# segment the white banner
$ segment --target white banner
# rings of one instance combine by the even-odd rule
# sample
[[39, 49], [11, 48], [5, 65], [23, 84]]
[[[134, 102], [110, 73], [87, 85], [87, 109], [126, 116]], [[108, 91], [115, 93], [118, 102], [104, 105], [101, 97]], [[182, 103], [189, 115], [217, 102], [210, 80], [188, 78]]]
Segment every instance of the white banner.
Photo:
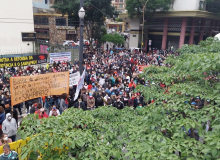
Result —
[[55, 61], [56, 62], [61, 61], [59, 62], [67, 61], [71, 61], [71, 52], [63, 52], [61, 53], [50, 53], [50, 63], [53, 63]]
[[72, 86], [77, 85], [80, 79], [80, 72], [75, 72], [77, 73], [73, 73], [69, 75], [69, 86]]
[[86, 70], [85, 68], [81, 77], [77, 86], [76, 93], [75, 94], [74, 101], [77, 99], [80, 91], [84, 86], [84, 81]]

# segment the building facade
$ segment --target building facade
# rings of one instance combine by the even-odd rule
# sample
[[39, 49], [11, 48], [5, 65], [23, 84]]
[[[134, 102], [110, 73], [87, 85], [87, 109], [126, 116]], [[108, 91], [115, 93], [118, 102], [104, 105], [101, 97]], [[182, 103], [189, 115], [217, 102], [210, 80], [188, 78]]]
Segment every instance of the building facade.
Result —
[[54, 10], [56, 9], [50, 8], [54, 5], [54, 0], [33, 0], [34, 21], [34, 27], [36, 34], [37, 41], [49, 42], [52, 44], [62, 44], [64, 40], [71, 40], [76, 41], [78, 37], [77, 32], [75, 28], [71, 23], [69, 20], [67, 15], [63, 15], [58, 11]]
[[112, 6], [114, 6], [115, 7], [117, 12], [121, 13], [125, 11], [126, 5], [126, 0], [112, 0]]
[[[208, 12], [204, 10], [205, 8], [203, 0], [174, 0], [170, 6], [170, 10], [165, 12], [159, 11], [156, 12], [152, 18], [145, 19], [144, 31], [144, 35], [145, 43], [144, 42], [145, 49], [149, 49], [149, 40], [153, 40], [152, 41], [150, 48], [166, 49], [170, 49], [172, 45], [174, 49], [178, 49], [184, 44], [196, 44], [210, 36], [214, 36], [214, 33], [219, 31], [220, 19], [218, 16], [213, 13]], [[135, 18], [130, 21], [130, 48], [141, 47], [142, 29], [140, 19]], [[118, 16], [124, 20], [128, 19], [128, 13], [122, 13]]]
[[[25, 37], [30, 36], [34, 37], [34, 33], [33, 14], [32, 1], [28, 0], [16, 1], [12, 0], [8, 0], [6, 1], [1, 1], [0, 4], [0, 55], [11, 54], [15, 54], [28, 53], [33, 52], [33, 45], [34, 45], [33, 41], [28, 41], [28, 39], [25, 40]], [[26, 36], [22, 38], [22, 34], [23, 36], [25, 35]]]

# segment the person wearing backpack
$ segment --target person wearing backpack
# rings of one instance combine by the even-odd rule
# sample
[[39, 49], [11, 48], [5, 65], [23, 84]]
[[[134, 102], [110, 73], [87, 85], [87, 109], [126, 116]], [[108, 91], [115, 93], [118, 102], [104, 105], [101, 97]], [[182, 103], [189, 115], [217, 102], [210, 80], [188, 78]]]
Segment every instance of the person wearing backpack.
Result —
[[102, 92], [98, 92], [98, 96], [97, 94], [96, 99], [95, 101], [96, 103], [96, 107], [104, 106], [104, 100], [103, 102]]

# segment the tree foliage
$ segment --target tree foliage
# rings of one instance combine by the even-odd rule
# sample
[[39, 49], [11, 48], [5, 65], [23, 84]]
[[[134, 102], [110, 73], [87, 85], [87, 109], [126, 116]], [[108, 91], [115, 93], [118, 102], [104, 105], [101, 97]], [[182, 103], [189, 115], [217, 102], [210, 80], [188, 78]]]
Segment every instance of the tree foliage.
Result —
[[205, 1], [206, 5], [206, 10], [210, 12], [216, 13], [216, 14], [220, 15], [220, 1], [218, 0], [207, 0]]
[[184, 45], [178, 50], [176, 51], [179, 52], [180, 54], [187, 53], [194, 53], [192, 54], [199, 53], [220, 53], [220, 40], [219, 42], [218, 38], [209, 37], [206, 41], [202, 41], [197, 45], [190, 45], [186, 44]]
[[[169, 10], [170, 6], [169, 5], [171, 4], [172, 0], [149, 0], [149, 1], [146, 6], [145, 13], [146, 16], [152, 16], [153, 13], [158, 9], [160, 9], [164, 11], [167, 10]], [[126, 0], [126, 8], [128, 11], [129, 16], [132, 18], [136, 15], [136, 16], [141, 17], [142, 17], [143, 13], [142, 10], [143, 12], [143, 4], [145, 4], [146, 0]]]
[[125, 40], [123, 36], [117, 33], [113, 33], [115, 34], [106, 34], [102, 36], [101, 41], [104, 42], [111, 42], [116, 45], [116, 44], [120, 45], [124, 43]]
[[[79, 109], [68, 109], [61, 115], [57, 117], [50, 117], [46, 119], [35, 119], [32, 114], [25, 118], [22, 124], [20, 132], [22, 138], [31, 137], [27, 144], [23, 147], [21, 156], [24, 157], [28, 155], [29, 151], [39, 151], [42, 155], [44, 160], [53, 159], [71, 159], [69, 153], [78, 156], [72, 159], [82, 160], [127, 159], [135, 158], [136, 160], [149, 159], [166, 160], [164, 159], [181, 160], [219, 159], [220, 155], [220, 139], [219, 135], [220, 129], [220, 110], [219, 106], [220, 102], [220, 95], [219, 91], [220, 87], [219, 79], [220, 61], [220, 54], [208, 52], [201, 53], [183, 53], [177, 57], [171, 56], [165, 60], [172, 67], [164, 67], [151, 66], [147, 68], [141, 76], [151, 83], [147, 86], [139, 85], [136, 89], [143, 93], [146, 102], [152, 100], [156, 101], [143, 108], [134, 110], [127, 107], [122, 110], [118, 110], [112, 107], [101, 107], [92, 111], [83, 111]], [[211, 100], [202, 109], [196, 109], [190, 105], [192, 97], [200, 96], [202, 100]], [[208, 120], [210, 123], [210, 129], [206, 132], [205, 127]], [[156, 84], [164, 83], [166, 87], [162, 88], [158, 85], [151, 84], [153, 82]], [[187, 134], [189, 128], [193, 134], [191, 139]], [[197, 131], [200, 137], [200, 141], [196, 140], [195, 133]], [[209, 40], [201, 44], [209, 44]]]
[[[84, 6], [85, 14], [84, 21], [86, 32], [85, 32], [87, 35], [91, 45], [92, 43], [92, 39], [91, 40], [89, 39], [91, 38], [95, 38], [99, 40], [100, 40], [101, 36], [101, 33], [99, 32], [104, 24], [105, 18], [108, 17], [112, 17], [114, 12], [114, 8], [111, 4], [111, 0], [84, 0]], [[79, 12], [80, 1], [78, 0], [55, 0], [55, 4], [51, 7], [60, 11], [64, 14], [68, 14], [69, 16], [70, 21], [74, 26], [78, 27], [79, 23], [78, 10]]]

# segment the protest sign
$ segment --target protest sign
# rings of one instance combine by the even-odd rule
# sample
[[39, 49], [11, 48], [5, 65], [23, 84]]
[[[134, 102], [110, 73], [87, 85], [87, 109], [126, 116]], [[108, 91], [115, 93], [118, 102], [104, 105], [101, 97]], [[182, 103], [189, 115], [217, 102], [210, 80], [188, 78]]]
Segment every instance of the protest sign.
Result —
[[47, 63], [47, 54], [41, 54], [39, 55], [26, 56], [16, 57], [10, 57], [0, 58], [0, 68], [7, 67], [7, 68], [12, 67], [18, 67], [23, 66], [34, 65], [38, 64]]
[[56, 62], [60, 61], [61, 62], [67, 61], [71, 61], [71, 52], [63, 52], [61, 53], [50, 53], [50, 63], [53, 63], [55, 61]]
[[80, 79], [80, 72], [75, 72], [77, 73], [73, 73], [69, 75], [69, 86], [78, 85], [78, 83]]
[[12, 77], [10, 79], [11, 100], [11, 104], [12, 106], [28, 100], [44, 96], [59, 95], [65, 93], [69, 94], [69, 72], [60, 72], [58, 73], [51, 73], [39, 75], [30, 76]]

